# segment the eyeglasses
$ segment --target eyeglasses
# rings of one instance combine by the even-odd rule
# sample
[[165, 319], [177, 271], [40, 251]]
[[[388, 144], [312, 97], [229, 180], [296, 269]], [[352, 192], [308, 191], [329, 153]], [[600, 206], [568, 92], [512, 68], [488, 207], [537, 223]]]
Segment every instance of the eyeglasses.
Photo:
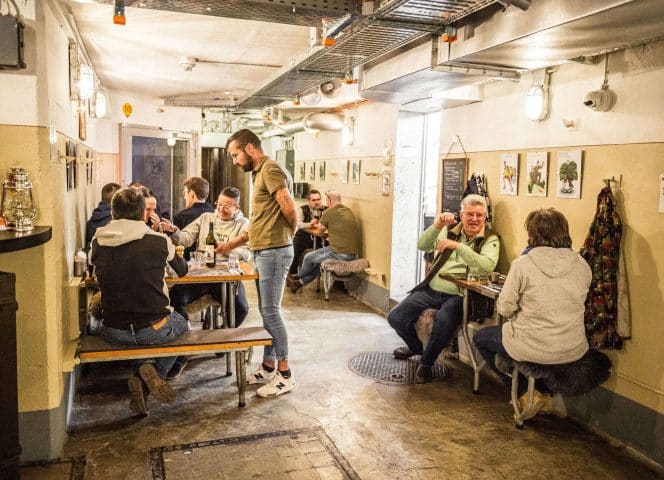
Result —
[[216, 208], [223, 210], [232, 210], [232, 209], [237, 207], [239, 205], [237, 204], [230, 205], [219, 203], [221, 202], [215, 202], [214, 204]]
[[241, 154], [239, 153], [245, 153], [246, 155], [245, 149], [246, 145], [242, 145], [244, 146], [239, 147], [239, 151], [236, 153], [230, 153], [231, 158], [234, 160]]

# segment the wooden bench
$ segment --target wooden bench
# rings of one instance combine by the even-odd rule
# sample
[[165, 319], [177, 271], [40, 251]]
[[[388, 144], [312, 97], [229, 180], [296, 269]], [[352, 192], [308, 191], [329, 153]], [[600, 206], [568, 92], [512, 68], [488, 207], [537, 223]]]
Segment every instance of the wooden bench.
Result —
[[[146, 359], [158, 357], [197, 355], [209, 353], [236, 352], [236, 373], [239, 397], [239, 407], [245, 407], [246, 355], [250, 348], [258, 346], [272, 345], [272, 336], [263, 327], [242, 327], [225, 329], [189, 331], [170, 343], [159, 345], [118, 345], [109, 343], [97, 336], [86, 336], [81, 338], [77, 354], [78, 363], [104, 362], [137, 359]], [[230, 375], [230, 357], [227, 355], [227, 371]]]

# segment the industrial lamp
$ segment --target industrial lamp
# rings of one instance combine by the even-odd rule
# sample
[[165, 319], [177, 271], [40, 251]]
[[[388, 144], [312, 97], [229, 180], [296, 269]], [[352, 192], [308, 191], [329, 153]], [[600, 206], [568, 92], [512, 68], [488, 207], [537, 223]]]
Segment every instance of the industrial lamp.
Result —
[[548, 95], [547, 88], [541, 83], [530, 88], [527, 93], [525, 105], [526, 117], [533, 121], [540, 121], [547, 117], [548, 111]]
[[89, 65], [81, 63], [79, 66], [79, 80], [78, 84], [79, 98], [81, 100], [86, 100], [91, 98], [93, 94], [94, 90], [94, 75], [92, 69]]
[[347, 116], [344, 122], [344, 126], [342, 129], [342, 142], [344, 145], [351, 146], [354, 142], [354, 117]]
[[171, 136], [167, 137], [167, 145], [172, 148], [173, 147], [175, 146], [177, 141], [177, 136], [176, 138], [175, 134], [171, 134]]

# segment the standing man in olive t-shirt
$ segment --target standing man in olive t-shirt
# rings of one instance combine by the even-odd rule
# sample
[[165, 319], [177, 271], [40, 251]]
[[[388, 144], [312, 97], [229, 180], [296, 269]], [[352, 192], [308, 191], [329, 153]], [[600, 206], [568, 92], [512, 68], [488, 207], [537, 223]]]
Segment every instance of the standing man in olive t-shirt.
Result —
[[358, 221], [351, 209], [341, 203], [341, 197], [338, 191], [330, 191], [326, 193], [328, 203], [328, 207], [323, 213], [320, 219], [321, 230], [328, 233], [328, 238], [329, 245], [309, 253], [304, 258], [299, 278], [289, 277], [288, 281], [291, 291], [295, 294], [302, 286], [311, 282], [320, 276], [320, 265], [324, 260], [333, 259], [346, 261], [355, 259], [359, 251], [360, 241], [360, 230]]
[[247, 375], [247, 383], [253, 384], [260, 383], [265, 384], [256, 391], [258, 395], [264, 397], [276, 396], [291, 391], [296, 385], [288, 364], [288, 340], [286, 327], [281, 314], [281, 305], [287, 273], [294, 257], [292, 240], [297, 227], [297, 215], [296, 206], [290, 192], [290, 178], [277, 162], [268, 159], [262, 151], [260, 139], [248, 129], [243, 129], [234, 133], [227, 141], [226, 148], [233, 160], [234, 165], [239, 165], [246, 172], [252, 172], [253, 180], [252, 212], [249, 230], [249, 248], [253, 251], [255, 264], [259, 275], [258, 285], [259, 307], [265, 328], [273, 336], [273, 344], [265, 347], [262, 364], [253, 372]]

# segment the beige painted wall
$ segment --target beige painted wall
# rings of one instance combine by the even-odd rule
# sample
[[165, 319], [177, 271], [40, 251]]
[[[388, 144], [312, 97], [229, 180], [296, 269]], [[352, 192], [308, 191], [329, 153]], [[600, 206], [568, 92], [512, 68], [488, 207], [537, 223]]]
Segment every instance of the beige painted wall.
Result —
[[[320, 182], [317, 171], [316, 181], [305, 180], [323, 192], [332, 189], [338, 190], [341, 194], [343, 203], [355, 211], [361, 225], [363, 239], [362, 256], [367, 259], [376, 276], [366, 275], [366, 280], [389, 289], [390, 257], [390, 249], [392, 233], [392, 193], [388, 196], [381, 196], [381, 176], [367, 176], [366, 173], [378, 174], [385, 169], [392, 171], [392, 166], [384, 166], [383, 150], [386, 144], [395, 145], [398, 106], [384, 104], [368, 103], [359, 107], [347, 110], [344, 114], [354, 118], [354, 142], [352, 146], [342, 145], [340, 132], [298, 133], [295, 137], [295, 149], [296, 173], [300, 162], [325, 161], [327, 166], [325, 182]], [[350, 175], [348, 183], [341, 183], [341, 172], [349, 161], [360, 159], [361, 169], [359, 184], [351, 184]]]
[[16, 273], [16, 291], [19, 308], [17, 312], [17, 335], [19, 408], [20, 412], [51, 409], [60, 405], [63, 389], [62, 381], [63, 319], [62, 301], [65, 283], [68, 279], [67, 262], [64, 252], [62, 201], [64, 186], [64, 166], [50, 162], [50, 153], [47, 128], [0, 125], [0, 172], [5, 173], [10, 167], [19, 166], [27, 168], [33, 183], [34, 200], [39, 212], [34, 224], [52, 226], [54, 234], [52, 239], [44, 245], [17, 252], [0, 254], [0, 269]]
[[[661, 413], [664, 412], [664, 363], [661, 359], [661, 340], [664, 336], [664, 324], [661, 320], [664, 303], [664, 231], [663, 214], [657, 212], [658, 178], [664, 171], [664, 143], [575, 147], [583, 150], [582, 199], [558, 199], [555, 194], [556, 162], [556, 151], [570, 148], [555, 148], [520, 150], [511, 150], [520, 154], [519, 196], [499, 195], [500, 155], [506, 151], [470, 153], [470, 170], [484, 172], [488, 178], [490, 196], [494, 210], [495, 227], [502, 235], [504, 247], [499, 269], [506, 272], [510, 261], [520, 254], [528, 239], [522, 224], [527, 214], [535, 208], [554, 207], [566, 215], [570, 224], [574, 249], [580, 249], [595, 213], [597, 195], [604, 185], [601, 179], [623, 175], [622, 189], [615, 191], [620, 204], [619, 211], [625, 225], [622, 246], [625, 256], [631, 304], [632, 336], [620, 351], [608, 352], [613, 362], [613, 374], [605, 387]], [[529, 151], [549, 151], [549, 188], [547, 197], [526, 197], [525, 153]]]

